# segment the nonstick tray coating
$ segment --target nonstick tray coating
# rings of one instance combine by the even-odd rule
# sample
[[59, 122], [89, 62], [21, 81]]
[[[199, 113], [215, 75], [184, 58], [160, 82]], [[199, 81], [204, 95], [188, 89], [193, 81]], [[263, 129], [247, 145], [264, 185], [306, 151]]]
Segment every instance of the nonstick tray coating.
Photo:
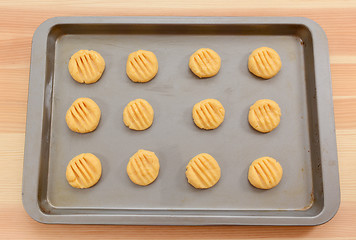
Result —
[[[336, 213], [339, 203], [339, 184], [327, 42], [324, 32], [316, 23], [304, 18], [272, 18], [133, 17], [61, 17], [48, 20], [37, 29], [33, 41], [29, 93], [23, 187], [23, 199], [25, 208], [33, 219], [47, 223], [206, 225], [216, 224], [245, 225], [316, 225], [327, 221]], [[65, 170], [68, 163], [73, 157], [84, 152], [91, 152], [101, 160], [103, 169], [102, 177], [96, 186], [82, 190], [72, 188], [65, 179]], [[102, 77], [97, 83], [89, 85], [79, 84], [72, 79], [67, 68], [71, 55], [81, 49], [91, 49], [99, 52], [106, 61], [106, 68]], [[98, 104], [102, 112], [102, 118], [98, 127], [93, 133], [81, 134], [71, 132], [65, 123], [65, 113], [73, 101], [80, 97], [90, 97]], [[219, 163], [222, 173], [220, 181], [211, 189], [198, 190], [189, 185], [185, 176], [185, 167], [191, 158], [202, 152], [210, 153]], [[129, 158], [139, 149], [154, 151], [159, 158], [161, 167], [157, 180], [147, 187], [141, 187], [131, 183], [125, 171]], [[271, 156], [282, 164], [284, 174], [281, 182], [277, 187], [267, 191], [253, 188], [247, 180], [248, 167], [252, 161], [263, 156]], [[272, 99], [280, 105], [282, 113], [280, 125], [271, 133], [263, 134], [251, 129], [247, 119], [249, 107], [256, 101], [265, 98]], [[141, 49], [153, 51], [158, 58], [159, 68], [157, 76], [150, 82], [143, 84], [132, 83], [125, 73], [127, 56], [132, 52]], [[282, 70], [270, 80], [258, 79], [247, 70], [248, 55], [255, 49], [262, 46], [271, 47], [279, 53], [282, 61]], [[194, 125], [191, 114], [194, 104], [206, 98], [217, 98], [226, 109], [225, 120], [221, 126], [211, 131], [201, 130]], [[122, 122], [122, 112], [127, 103], [136, 98], [144, 98], [151, 104], [155, 112], [154, 124], [147, 130], [138, 132], [130, 130]], [[214, 77], [200, 80], [188, 68], [189, 56], [201, 47], [208, 47], [216, 51], [222, 59], [221, 71]]]

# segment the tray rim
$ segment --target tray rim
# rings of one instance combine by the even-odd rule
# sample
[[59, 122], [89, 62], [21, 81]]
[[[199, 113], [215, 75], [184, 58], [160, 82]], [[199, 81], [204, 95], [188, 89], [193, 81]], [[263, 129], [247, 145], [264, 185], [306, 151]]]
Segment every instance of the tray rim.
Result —
[[[328, 45], [325, 32], [317, 23], [310, 19], [302, 17], [142, 17], [95, 17], [56, 17], [48, 19], [37, 28], [32, 39], [32, 46], [26, 128], [23, 175], [22, 201], [26, 212], [35, 220], [42, 223], [87, 224], [113, 224], [154, 225], [319, 225], [331, 220], [338, 210], [340, 203], [340, 189], [334, 115]], [[319, 128], [325, 131], [319, 131], [320, 153], [322, 166], [328, 165], [322, 168], [324, 196], [324, 205], [321, 211], [316, 216], [305, 216], [296, 218], [284, 216], [227, 216], [205, 215], [138, 215], [132, 214], [128, 215], [102, 214], [51, 215], [42, 211], [38, 203], [38, 181], [41, 149], [42, 135], [43, 112], [45, 89], [45, 82], [40, 79], [35, 80], [34, 73], [45, 76], [46, 58], [40, 58], [39, 52], [46, 52], [47, 42], [47, 37], [53, 27], [60, 24], [95, 24], [207, 24], [293, 24], [302, 25], [310, 31], [314, 42], [319, 42], [313, 45], [314, 59], [317, 111]], [[36, 119], [36, 125], [29, 123], [28, 119]], [[327, 185], [333, 185], [335, 191], [331, 192]], [[34, 102], [43, 104], [38, 105], [30, 104]]]

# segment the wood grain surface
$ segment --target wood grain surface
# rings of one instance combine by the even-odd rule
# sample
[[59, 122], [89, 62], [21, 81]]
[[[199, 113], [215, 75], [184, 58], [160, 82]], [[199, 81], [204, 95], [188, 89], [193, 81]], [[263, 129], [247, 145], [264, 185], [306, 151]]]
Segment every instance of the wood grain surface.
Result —
[[[83, 1], [75, 0], [53, 1], [0, 0], [0, 167], [0, 239], [186, 239], [257, 239], [261, 238], [280, 239], [302, 238], [307, 239], [356, 239], [356, 92], [356, 0], [301, 0], [240, 1], [228, 0], [154, 0], [150, 1], [140, 0]], [[327, 35], [329, 43], [336, 123], [341, 189], [341, 204], [338, 213], [331, 221], [323, 225], [314, 227], [287, 227], [225, 226], [204, 227], [158, 226], [96, 226], [74, 225], [48, 225], [39, 223], [31, 219], [24, 210], [21, 201], [21, 189], [28, 82], [32, 36], [39, 24], [49, 18], [57, 16], [137, 16], [141, 15], [172, 16], [303, 16], [313, 19], [323, 27]]]

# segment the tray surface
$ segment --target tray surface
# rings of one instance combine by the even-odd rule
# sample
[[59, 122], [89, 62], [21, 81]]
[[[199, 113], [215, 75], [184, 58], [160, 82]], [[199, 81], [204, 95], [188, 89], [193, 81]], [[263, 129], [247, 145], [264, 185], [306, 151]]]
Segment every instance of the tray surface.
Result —
[[[328, 57], [326, 40], [320, 27], [309, 20], [301, 18], [113, 18], [98, 17], [78, 18], [52, 18], [39, 27], [34, 37], [32, 54], [23, 187], [25, 208], [38, 221], [52, 223], [164, 224], [230, 224], [315, 225], [329, 220], [337, 210], [339, 198], [339, 187], [332, 105], [318, 106], [319, 101], [326, 103], [331, 101]], [[72, 188], [65, 180], [65, 170], [69, 160], [83, 152], [92, 152], [102, 161], [103, 173], [99, 183], [90, 189], [80, 190]], [[95, 84], [85, 85], [75, 82], [70, 75], [67, 67], [70, 56], [80, 49], [90, 49], [98, 51], [106, 61], [106, 69], [101, 79]], [[185, 175], [185, 167], [191, 158], [201, 152], [207, 152], [217, 159], [222, 171], [222, 177], [215, 187], [205, 190], [197, 190], [188, 184]], [[70, 131], [65, 122], [65, 113], [73, 101], [80, 97], [90, 97], [98, 104], [102, 112], [100, 124], [94, 132], [87, 134], [78, 134]], [[127, 160], [139, 149], [154, 151], [159, 158], [161, 167], [157, 180], [146, 188], [131, 183], [126, 173]], [[284, 173], [281, 183], [275, 188], [267, 191], [256, 189], [250, 185], [247, 179], [248, 167], [252, 161], [263, 156], [273, 156], [281, 163]], [[275, 100], [281, 107], [282, 115], [280, 124], [272, 133], [264, 134], [257, 132], [250, 127], [247, 118], [249, 107], [256, 101], [264, 98]], [[140, 84], [131, 82], [126, 75], [126, 62], [128, 54], [139, 49], [154, 51], [158, 59], [159, 69], [157, 76], [150, 83]], [[250, 53], [261, 45], [271, 47], [279, 53], [282, 61], [282, 69], [274, 78], [267, 80], [258, 79], [247, 70], [247, 60]], [[200, 130], [193, 123], [191, 111], [194, 104], [206, 98], [217, 98], [226, 109], [225, 120], [221, 126], [211, 131]], [[147, 130], [138, 132], [126, 128], [122, 121], [122, 112], [127, 103], [135, 98], [144, 98], [151, 104], [155, 112], [154, 124]], [[207, 79], [198, 79], [188, 68], [189, 57], [196, 50], [206, 46], [216, 51], [222, 59], [222, 66], [217, 76]], [[32, 183], [25, 180], [31, 175], [31, 168], [38, 180]], [[35, 203], [39, 206], [35, 210], [28, 207]], [[318, 87], [318, 81], [323, 81], [323, 87]], [[321, 118], [324, 113], [329, 119]], [[319, 44], [316, 50], [315, 39]], [[328, 180], [332, 185], [325, 185]]]

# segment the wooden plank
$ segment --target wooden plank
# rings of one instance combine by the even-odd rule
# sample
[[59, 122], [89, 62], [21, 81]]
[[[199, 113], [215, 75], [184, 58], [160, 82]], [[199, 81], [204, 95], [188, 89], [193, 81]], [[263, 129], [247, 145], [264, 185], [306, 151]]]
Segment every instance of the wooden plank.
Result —
[[[175, 0], [165, 2], [161, 0], [132, 0], [128, 1], [118, 0], [96, 1], [65, 0], [61, 1], [0, 0], [0, 161], [1, 165], [0, 172], [0, 239], [168, 239], [257, 239], [261, 238], [280, 239], [302, 238], [307, 239], [356, 239], [356, 229], [353, 224], [356, 220], [356, 163], [356, 31], [356, 1], [348, 0], [333, 1], [329, 0], [279, 0], [263, 1], [253, 0], [245, 1], [223, 0]], [[226, 226], [204, 227], [150, 226], [90, 226], [46, 225], [35, 222], [23, 211], [21, 199], [21, 187], [28, 81], [32, 35], [39, 24], [52, 16], [85, 16], [96, 15], [119, 16], [135, 15], [178, 16], [301, 16], [310, 18], [318, 22], [326, 32], [329, 43], [337, 135], [342, 203], [339, 212], [333, 220], [320, 227], [232, 227]]]

